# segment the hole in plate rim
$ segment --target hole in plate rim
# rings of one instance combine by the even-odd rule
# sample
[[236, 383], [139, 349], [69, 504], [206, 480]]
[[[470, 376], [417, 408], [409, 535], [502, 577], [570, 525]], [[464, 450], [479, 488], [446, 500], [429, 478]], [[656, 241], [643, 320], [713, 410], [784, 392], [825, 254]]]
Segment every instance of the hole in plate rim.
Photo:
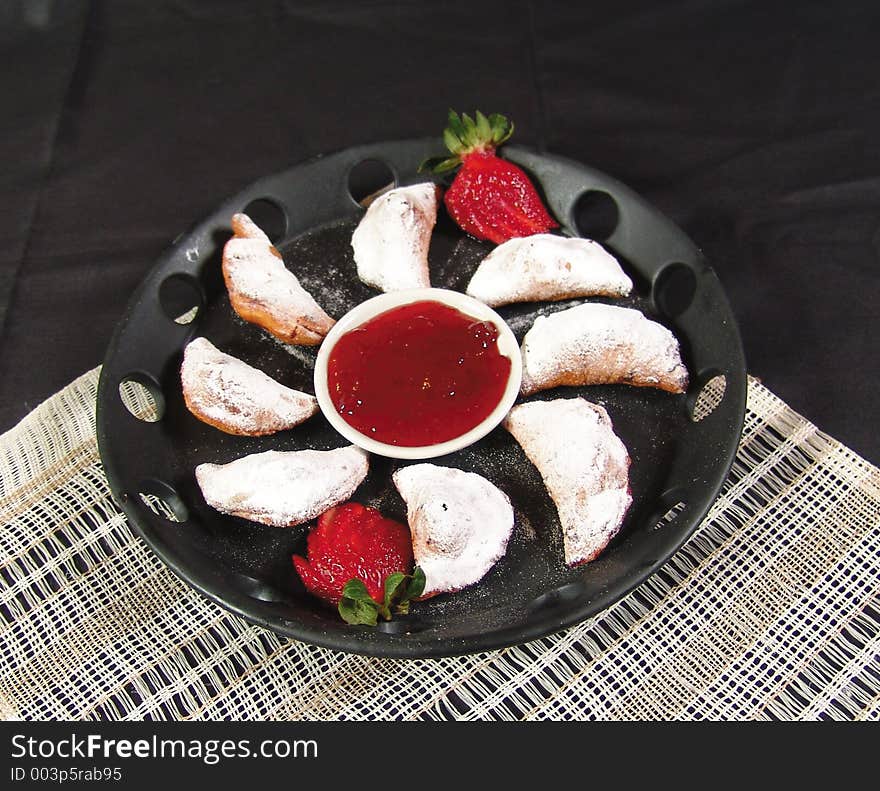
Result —
[[655, 272], [651, 284], [651, 302], [659, 314], [670, 320], [674, 320], [683, 315], [693, 304], [698, 290], [699, 284], [697, 273], [692, 265], [680, 260], [673, 260], [664, 264]]
[[[689, 419], [694, 424], [702, 422], [716, 412], [723, 402], [727, 393], [727, 373], [718, 367], [709, 367], [700, 370], [693, 380], [686, 397], [686, 408]], [[713, 387], [712, 382], [718, 382]]]
[[290, 604], [291, 596], [268, 582], [239, 571], [229, 571], [226, 577], [230, 584], [236, 587], [245, 595], [260, 602], [280, 604]]
[[[571, 203], [569, 210], [569, 225], [582, 237], [601, 242], [607, 242], [614, 234], [620, 224], [621, 212], [619, 203], [611, 193], [604, 189], [596, 187], [588, 187], [580, 192]], [[597, 221], [593, 223], [593, 227], [588, 227], [587, 217], [592, 214], [596, 215]]]
[[[149, 373], [141, 370], [133, 370], [119, 377], [116, 390], [119, 398], [129, 415], [141, 422], [148, 423], [157, 423], [163, 419], [166, 409], [166, 404], [164, 395], [161, 385], [156, 377]], [[137, 391], [138, 387], [145, 391], [149, 396], [150, 403]], [[128, 392], [126, 385], [130, 385], [133, 393]]]
[[[188, 272], [173, 272], [164, 277], [158, 287], [158, 298], [163, 314], [170, 320], [179, 325], [184, 326], [191, 324], [203, 310], [206, 302], [204, 290], [199, 279]], [[175, 300], [175, 294], [171, 293], [175, 289], [183, 289], [176, 293], [186, 293], [187, 298], [180, 298]]]
[[573, 580], [546, 591], [533, 598], [526, 606], [526, 612], [531, 613], [546, 609], [551, 609], [570, 604], [581, 598], [586, 593], [586, 586], [582, 580]]
[[[344, 182], [348, 197], [357, 208], [366, 209], [376, 199], [386, 192], [399, 186], [399, 173], [393, 165], [379, 156], [372, 155], [363, 158], [351, 165], [345, 173]], [[371, 186], [356, 190], [352, 187], [353, 179], [358, 177]], [[365, 173], [358, 173], [359, 169], [363, 171], [372, 167], [379, 176], [369, 172]]]
[[417, 633], [422, 632], [430, 628], [432, 624], [415, 615], [407, 615], [401, 616], [397, 615], [390, 621], [386, 621], [382, 620], [377, 624], [376, 629], [385, 634], [397, 636], [404, 636]]
[[674, 485], [664, 490], [659, 496], [656, 507], [649, 515], [645, 522], [651, 532], [664, 528], [678, 520], [680, 516], [688, 510], [690, 504], [687, 491], [683, 486]]
[[290, 225], [289, 213], [285, 205], [274, 197], [264, 196], [251, 199], [240, 211], [245, 214], [266, 234], [273, 245], [277, 245], [287, 237]]
[[[172, 485], [158, 478], [144, 478], [137, 487], [138, 500], [153, 513], [173, 523], [184, 523], [189, 521], [189, 510], [179, 493]], [[161, 506], [149, 502], [147, 498], [153, 498], [164, 506], [164, 510]]]

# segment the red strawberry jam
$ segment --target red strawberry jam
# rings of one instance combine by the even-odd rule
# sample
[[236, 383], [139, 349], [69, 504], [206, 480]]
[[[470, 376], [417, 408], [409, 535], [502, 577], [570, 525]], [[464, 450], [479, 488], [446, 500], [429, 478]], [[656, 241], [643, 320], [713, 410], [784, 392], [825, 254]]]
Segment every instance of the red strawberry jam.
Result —
[[307, 536], [307, 559], [294, 554], [293, 563], [309, 593], [338, 605], [345, 584], [350, 580], [356, 578], [364, 582], [371, 597], [379, 604], [384, 601], [384, 581], [389, 574], [399, 571], [410, 574], [413, 567], [413, 555], [409, 528], [384, 516], [378, 511], [353, 502], [333, 507], [319, 517], [317, 525]]
[[328, 387], [331, 400], [341, 417], [362, 434], [389, 445], [412, 447], [432, 445], [457, 438], [476, 426], [489, 416], [502, 399], [510, 373], [511, 361], [500, 353], [497, 344], [499, 330], [492, 322], [482, 321], [441, 303], [427, 300], [408, 304], [382, 313], [341, 337], [328, 357]]

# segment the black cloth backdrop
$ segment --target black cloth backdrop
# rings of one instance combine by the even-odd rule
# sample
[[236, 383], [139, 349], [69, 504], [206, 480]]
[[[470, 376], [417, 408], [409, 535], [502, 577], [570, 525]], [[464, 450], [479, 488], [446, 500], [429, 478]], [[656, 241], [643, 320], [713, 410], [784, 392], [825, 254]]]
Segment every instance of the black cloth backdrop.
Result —
[[0, 430], [7, 429], [45, 398], [100, 361], [124, 305], [159, 253], [188, 225], [252, 181], [316, 154], [375, 140], [440, 134], [448, 108], [504, 112], [517, 122], [516, 141], [588, 163], [621, 179], [675, 220], [703, 249], [726, 289], [743, 334], [749, 371], [810, 420], [877, 464], [880, 460], [874, 393], [879, 365], [873, 322], [880, 291], [880, 55], [880, 6], [873, 2], [765, 2], [692, 0], [593, 2], [319, 2], [7, 0], [0, 4], [2, 204], [0, 210]]

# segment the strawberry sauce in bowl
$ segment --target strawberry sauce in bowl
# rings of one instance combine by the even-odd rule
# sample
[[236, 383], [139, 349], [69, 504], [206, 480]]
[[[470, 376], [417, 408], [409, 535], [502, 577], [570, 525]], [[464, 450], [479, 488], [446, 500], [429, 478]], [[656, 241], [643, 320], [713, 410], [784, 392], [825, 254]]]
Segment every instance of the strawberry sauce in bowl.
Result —
[[511, 330], [495, 311], [469, 296], [444, 289], [428, 288], [385, 293], [359, 305], [338, 321], [321, 345], [315, 367], [315, 391], [321, 410], [333, 427], [354, 444], [379, 455], [407, 459], [431, 458], [458, 450], [479, 440], [500, 423], [515, 401], [522, 381], [520, 348]]

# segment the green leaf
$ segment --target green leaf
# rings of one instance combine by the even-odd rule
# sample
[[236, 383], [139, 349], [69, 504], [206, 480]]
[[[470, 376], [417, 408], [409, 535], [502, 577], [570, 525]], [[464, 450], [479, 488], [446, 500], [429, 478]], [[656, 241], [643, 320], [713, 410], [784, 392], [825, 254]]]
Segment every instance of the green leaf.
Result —
[[443, 133], [444, 142], [451, 153], [458, 154], [465, 150], [466, 144], [465, 145], [466, 130], [462, 120], [454, 110], [450, 109], [447, 118], [447, 125]]
[[392, 615], [391, 608], [395, 600], [401, 599], [401, 595], [406, 586], [407, 575], [402, 572], [395, 572], [387, 576], [384, 583], [384, 599], [383, 603], [379, 608], [379, 614], [386, 620], [391, 620]]
[[444, 142], [450, 152], [454, 154], [460, 154], [466, 147], [464, 142], [461, 138], [448, 128], [444, 130], [443, 135]]
[[400, 571], [389, 574], [384, 581], [384, 599], [382, 603], [378, 603], [370, 596], [364, 583], [358, 579], [351, 579], [345, 584], [338, 608], [340, 615], [348, 624], [377, 625], [379, 615], [386, 620], [391, 620], [393, 612], [397, 614], [408, 614], [411, 600], [423, 594], [425, 586], [425, 574], [417, 565], [410, 576]]
[[[452, 154], [462, 156], [474, 150], [483, 150], [487, 148], [495, 148], [510, 138], [513, 133], [513, 124], [503, 115], [496, 113], [487, 116], [477, 109], [473, 117], [466, 113], [459, 114], [450, 108], [447, 118], [447, 124], [443, 132], [444, 143]], [[453, 160], [432, 166], [435, 172], [442, 173], [453, 169], [460, 163]]]
[[340, 600], [338, 607], [339, 615], [348, 623], [354, 625], [363, 625], [376, 626], [378, 617], [378, 606], [371, 598], [369, 603], [359, 600], [343, 596]]
[[486, 116], [478, 110], [475, 112], [476, 122], [476, 129], [480, 140], [487, 143], [493, 141], [493, 134], [490, 122]]
[[465, 113], [462, 113], [461, 118], [466, 132], [462, 138], [466, 149], [470, 149], [480, 144], [477, 134], [476, 124], [473, 119]]
[[448, 159], [447, 157], [439, 156], [435, 156], [433, 157], [429, 157], [423, 160], [419, 165], [416, 172], [435, 172], [436, 168]]
[[418, 172], [431, 172], [440, 175], [456, 169], [461, 163], [461, 159], [457, 156], [451, 157], [431, 157], [424, 160], [418, 167]]
[[426, 583], [426, 578], [422, 569], [418, 566], [416, 566], [404, 593], [403, 600], [407, 601], [420, 597], [424, 591]]
[[394, 572], [385, 579], [384, 586], [384, 603], [386, 607], [390, 605], [395, 596], [398, 594], [398, 589], [402, 589], [399, 592], [402, 593], [405, 588], [401, 588], [407, 579], [407, 575], [402, 572]]
[[465, 130], [464, 126], [459, 116], [454, 110], [450, 109], [447, 118], [447, 128], [460, 139], [464, 137]]
[[364, 582], [357, 578], [353, 578], [344, 585], [342, 592], [342, 597], [359, 601], [375, 603], [368, 591]]
[[376, 625], [380, 607], [370, 595], [363, 581], [354, 577], [343, 586], [342, 596], [338, 606], [338, 610], [342, 618], [349, 624]]
[[440, 174], [452, 171], [461, 165], [461, 159], [456, 156], [455, 157], [451, 157], [444, 160], [435, 168], [435, 173]]
[[395, 612], [399, 614], [407, 614], [412, 600], [418, 598], [423, 592], [426, 584], [425, 575], [421, 568], [416, 566], [411, 575], [406, 577], [406, 581], [402, 587], [398, 588], [399, 595], [399, 599], [395, 607]]
[[488, 120], [492, 130], [492, 142], [497, 146], [509, 139], [513, 133], [514, 125], [504, 116], [498, 113], [494, 113], [489, 116]]

